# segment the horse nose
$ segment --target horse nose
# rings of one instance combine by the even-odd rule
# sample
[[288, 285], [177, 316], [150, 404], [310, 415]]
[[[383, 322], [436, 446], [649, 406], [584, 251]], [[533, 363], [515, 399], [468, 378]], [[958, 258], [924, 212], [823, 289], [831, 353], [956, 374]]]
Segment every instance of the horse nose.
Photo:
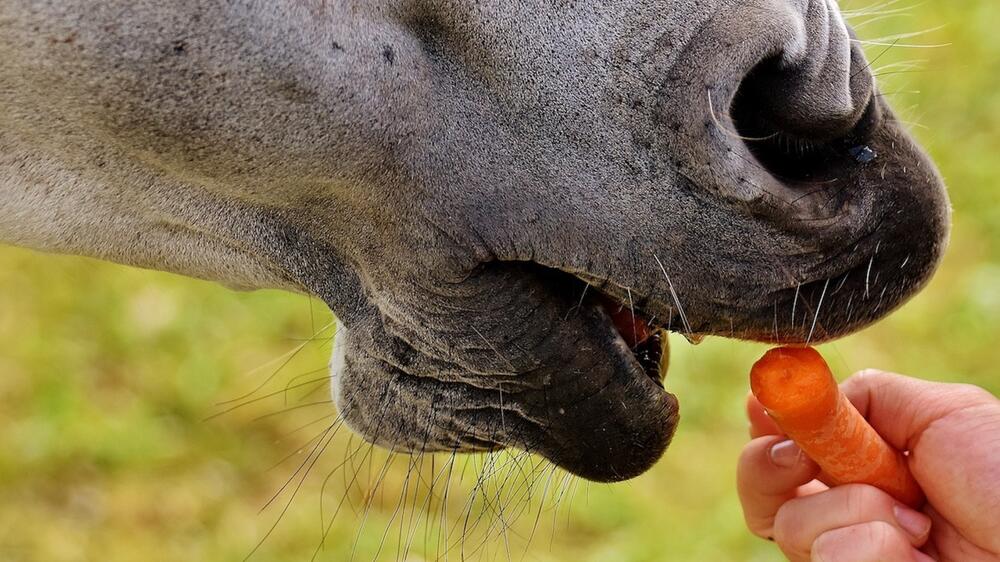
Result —
[[860, 46], [844, 21], [833, 0], [808, 0], [789, 3], [789, 34], [774, 48], [778, 50], [761, 61], [742, 79], [732, 110], [737, 126], [747, 126], [749, 121], [758, 128], [766, 127], [792, 137], [814, 141], [824, 141], [849, 135], [868, 107], [874, 88], [874, 80]]
[[[739, 2], [715, 14], [692, 39], [668, 77], [669, 88], [663, 88], [659, 119], [672, 130], [663, 141], [671, 152], [684, 155], [678, 166], [682, 174], [696, 185], [759, 216], [774, 216], [784, 222], [791, 217], [803, 225], [829, 214], [819, 197], [803, 197], [803, 184], [820, 184], [838, 175], [850, 160], [849, 150], [863, 144], [867, 127], [875, 127], [881, 117], [880, 103], [873, 103], [874, 81], [863, 53], [840, 15], [834, 0], [756, 0]], [[866, 157], [861, 145], [858, 157]]]

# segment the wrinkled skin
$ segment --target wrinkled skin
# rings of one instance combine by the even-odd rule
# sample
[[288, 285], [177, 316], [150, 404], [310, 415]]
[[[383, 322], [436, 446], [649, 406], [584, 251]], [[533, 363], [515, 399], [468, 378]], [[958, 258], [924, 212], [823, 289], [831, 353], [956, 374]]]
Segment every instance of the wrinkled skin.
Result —
[[5, 0], [0, 12], [0, 241], [53, 251], [80, 254], [216, 280], [241, 288], [278, 287], [319, 295], [341, 320], [332, 373], [335, 399], [348, 424], [368, 439], [396, 450], [484, 450], [510, 446], [530, 450], [583, 477], [609, 482], [639, 475], [661, 457], [678, 422], [678, 402], [644, 371], [611, 322], [599, 295], [635, 305], [641, 316], [676, 331], [782, 342], [829, 339], [857, 330], [892, 311], [926, 282], [940, 258], [948, 228], [948, 206], [941, 179], [877, 94], [867, 62], [830, 0], [612, 0], [568, 2], [491, 0], [290, 0], [269, 2]]

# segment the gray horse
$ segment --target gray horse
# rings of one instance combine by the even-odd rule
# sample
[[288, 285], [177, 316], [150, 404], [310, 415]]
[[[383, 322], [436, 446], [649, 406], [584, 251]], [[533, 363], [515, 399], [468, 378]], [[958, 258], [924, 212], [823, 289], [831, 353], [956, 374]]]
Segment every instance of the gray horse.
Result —
[[398, 451], [472, 451], [514, 447], [536, 452], [575, 474], [602, 482], [641, 474], [663, 454], [678, 422], [677, 400], [663, 389], [659, 337], [634, 337], [661, 329], [785, 343], [833, 339], [868, 325], [897, 307], [925, 283], [941, 257], [948, 230], [948, 203], [940, 177], [879, 96], [868, 63], [833, 0], [4, 0], [0, 6], [0, 240], [32, 248], [85, 255], [204, 278], [246, 289], [277, 287], [322, 297], [341, 322], [331, 376], [335, 401], [349, 425], [367, 439]]

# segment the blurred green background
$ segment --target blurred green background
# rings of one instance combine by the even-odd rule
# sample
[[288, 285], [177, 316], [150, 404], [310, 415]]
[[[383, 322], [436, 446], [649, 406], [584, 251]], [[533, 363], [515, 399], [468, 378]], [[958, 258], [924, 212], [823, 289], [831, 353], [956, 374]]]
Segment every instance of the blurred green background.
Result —
[[[734, 488], [734, 463], [747, 434], [742, 412], [748, 366], [763, 350], [762, 346], [711, 339], [697, 347], [675, 338], [668, 387], [682, 398], [683, 422], [671, 450], [653, 471], [627, 484], [590, 485], [551, 471], [540, 461], [507, 454], [467, 459], [388, 457], [342, 431], [322, 433], [334, 420], [323, 378], [332, 343], [329, 314], [320, 302], [279, 292], [234, 293], [213, 284], [77, 258], [0, 248], [0, 561], [242, 560], [253, 551], [252, 560], [402, 560], [518, 559], [548, 561], [779, 561], [774, 545], [754, 539], [744, 530]], [[1000, 199], [996, 182], [1000, 176], [1000, 7], [996, 0], [899, 2], [853, 17], [861, 38], [881, 40], [867, 46], [883, 89], [939, 164], [949, 184], [956, 214], [952, 244], [941, 270], [928, 289], [887, 321], [823, 350], [840, 376], [871, 365], [936, 380], [973, 382], [1000, 393]], [[255, 400], [216, 418], [205, 419], [238, 403], [220, 404], [256, 391]], [[309, 454], [316, 443], [326, 444], [319, 460]], [[867, 4], [852, 1], [843, 7], [863, 12]], [[270, 529], [297, 488], [297, 493], [277, 525]], [[927, 30], [914, 37], [892, 37]]]

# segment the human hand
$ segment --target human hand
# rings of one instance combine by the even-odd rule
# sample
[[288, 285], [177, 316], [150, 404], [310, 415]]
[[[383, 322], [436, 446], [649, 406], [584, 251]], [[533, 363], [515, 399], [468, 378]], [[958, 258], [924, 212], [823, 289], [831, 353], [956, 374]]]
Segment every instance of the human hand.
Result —
[[877, 371], [865, 371], [845, 381], [840, 388], [868, 421], [894, 448], [909, 452], [908, 465], [929, 499], [920, 511], [911, 510], [877, 488], [859, 483], [831, 488], [823, 484], [819, 468], [784, 436], [752, 395], [747, 406], [753, 440], [743, 450], [738, 467], [738, 489], [748, 528], [759, 536], [774, 540], [791, 561], [834, 562], [971, 562], [1000, 561], [1000, 401], [982, 389], [967, 385], [933, 383]]

